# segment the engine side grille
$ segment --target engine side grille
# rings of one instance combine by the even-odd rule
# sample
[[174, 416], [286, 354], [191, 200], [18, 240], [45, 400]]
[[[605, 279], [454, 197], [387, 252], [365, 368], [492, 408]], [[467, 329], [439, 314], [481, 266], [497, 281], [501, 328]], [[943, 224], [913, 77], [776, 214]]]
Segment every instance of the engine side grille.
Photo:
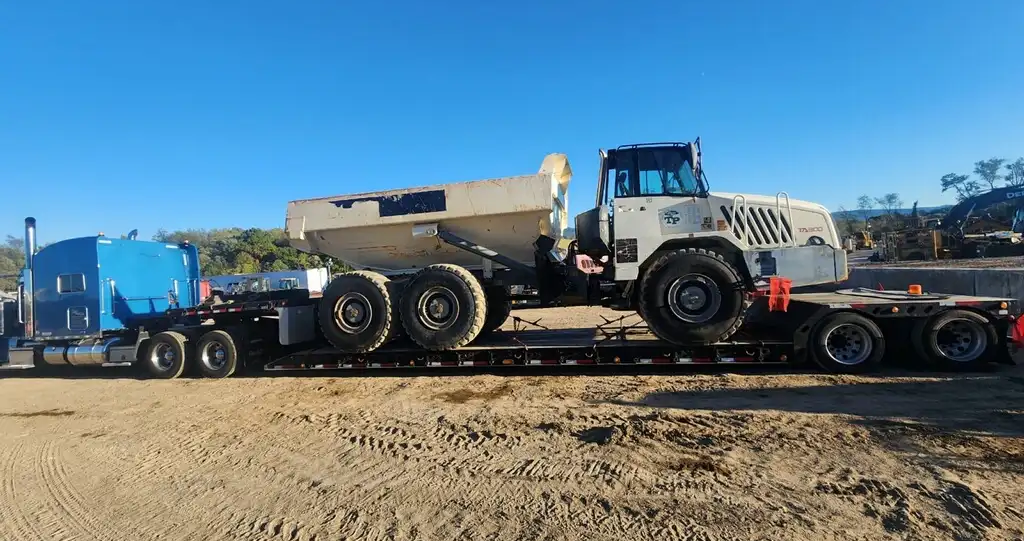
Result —
[[793, 242], [793, 235], [791, 226], [785, 216], [778, 216], [776, 209], [769, 207], [753, 205], [745, 205], [746, 215], [740, 214], [736, 215], [734, 207], [722, 205], [720, 209], [725, 217], [731, 230], [743, 241], [752, 246], [778, 246]]

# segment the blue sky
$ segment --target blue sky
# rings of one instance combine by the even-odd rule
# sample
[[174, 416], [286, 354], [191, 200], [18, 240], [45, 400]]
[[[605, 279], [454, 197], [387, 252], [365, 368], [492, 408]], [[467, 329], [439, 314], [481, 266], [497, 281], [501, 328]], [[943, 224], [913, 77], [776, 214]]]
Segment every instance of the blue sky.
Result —
[[593, 202], [598, 148], [634, 142], [704, 138], [705, 168], [714, 189], [773, 194], [779, 190], [832, 207], [853, 206], [858, 195], [899, 191], [908, 205], [917, 198], [923, 207], [951, 200], [936, 187], [944, 172], [970, 172], [975, 159], [1024, 156], [1024, 35], [1019, 31], [1024, 5], [1020, 0], [819, 2], [810, 0], [706, 2], [517, 1], [513, 2], [274, 2], [243, 0], [158, 2], [73, 0], [38, 0], [0, 5], [0, 218], [0, 232], [19, 234], [23, 215], [37, 216], [43, 242], [103, 231], [114, 235], [137, 227], [145, 238], [159, 228], [281, 226], [287, 200], [534, 172], [547, 152], [567, 152], [574, 169], [570, 211], [582, 212]]

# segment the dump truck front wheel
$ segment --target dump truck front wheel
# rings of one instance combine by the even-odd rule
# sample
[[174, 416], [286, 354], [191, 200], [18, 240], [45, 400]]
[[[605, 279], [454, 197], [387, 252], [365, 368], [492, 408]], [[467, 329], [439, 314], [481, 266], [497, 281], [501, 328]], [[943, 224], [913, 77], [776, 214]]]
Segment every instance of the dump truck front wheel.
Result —
[[727, 339], [741, 327], [746, 308], [743, 281], [739, 272], [718, 253], [707, 249], [688, 248], [663, 253], [650, 265], [641, 280], [639, 295], [639, 311], [653, 333], [663, 340], [680, 345], [720, 342]]
[[354, 271], [341, 274], [333, 278], [323, 293], [318, 316], [321, 329], [324, 335], [333, 346], [345, 352], [362, 353], [375, 350], [393, 337], [399, 324], [394, 316], [388, 279], [379, 273], [366, 271]]
[[457, 265], [439, 264], [425, 267], [410, 279], [403, 292], [400, 305], [401, 318], [406, 334], [416, 343], [427, 350], [450, 350], [466, 345], [479, 335], [484, 326], [487, 315], [487, 301], [479, 281], [467, 270]]

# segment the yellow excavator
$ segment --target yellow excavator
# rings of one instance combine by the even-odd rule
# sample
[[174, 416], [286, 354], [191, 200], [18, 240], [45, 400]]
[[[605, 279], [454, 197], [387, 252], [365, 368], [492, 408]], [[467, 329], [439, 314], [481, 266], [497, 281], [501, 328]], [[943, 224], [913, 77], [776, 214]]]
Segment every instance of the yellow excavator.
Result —
[[872, 249], [874, 245], [871, 235], [868, 231], [858, 231], [853, 235], [854, 243], [854, 249], [859, 250]]

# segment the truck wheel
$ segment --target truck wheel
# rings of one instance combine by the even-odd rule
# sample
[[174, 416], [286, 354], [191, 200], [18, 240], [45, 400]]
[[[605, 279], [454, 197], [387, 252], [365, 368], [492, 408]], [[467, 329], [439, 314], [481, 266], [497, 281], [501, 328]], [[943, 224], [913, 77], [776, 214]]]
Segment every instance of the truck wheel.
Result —
[[509, 290], [503, 286], [489, 286], [484, 289], [486, 300], [486, 317], [481, 334], [488, 334], [493, 332], [503, 325], [510, 315], [512, 307]]
[[149, 343], [145, 353], [144, 362], [147, 370], [152, 377], [163, 379], [171, 379], [181, 377], [187, 365], [188, 354], [186, 337], [178, 332], [166, 331], [157, 334], [149, 338]]
[[992, 359], [1000, 343], [995, 327], [982, 315], [966, 310], [952, 309], [915, 323], [911, 336], [911, 344], [918, 355], [934, 367], [945, 370], [958, 371], [978, 370]]
[[196, 365], [203, 376], [210, 378], [225, 378], [233, 375], [237, 367], [238, 359], [238, 351], [234, 339], [228, 332], [221, 330], [214, 330], [203, 335], [196, 344], [195, 349]]
[[479, 335], [484, 326], [487, 309], [486, 297], [478, 280], [465, 269], [456, 265], [438, 264], [425, 267], [410, 280], [404, 291], [401, 301], [401, 316], [406, 335], [421, 347], [431, 350], [450, 350], [466, 345]]
[[885, 341], [881, 330], [873, 321], [859, 314], [844, 312], [827, 316], [815, 327], [810, 336], [810, 346], [812, 357], [819, 366], [828, 372], [853, 374], [870, 372], [878, 368], [885, 353]]
[[639, 311], [653, 333], [661, 339], [679, 345], [720, 342], [728, 338], [741, 326], [746, 308], [742, 279], [736, 269], [725, 261], [721, 255], [709, 250], [690, 248], [666, 253], [652, 263], [641, 279], [639, 301]]
[[379, 273], [366, 271], [352, 271], [335, 276], [324, 291], [320, 304], [318, 318], [323, 334], [333, 346], [345, 352], [354, 353], [368, 352], [376, 349], [392, 338], [398, 323], [394, 317], [388, 279]]

